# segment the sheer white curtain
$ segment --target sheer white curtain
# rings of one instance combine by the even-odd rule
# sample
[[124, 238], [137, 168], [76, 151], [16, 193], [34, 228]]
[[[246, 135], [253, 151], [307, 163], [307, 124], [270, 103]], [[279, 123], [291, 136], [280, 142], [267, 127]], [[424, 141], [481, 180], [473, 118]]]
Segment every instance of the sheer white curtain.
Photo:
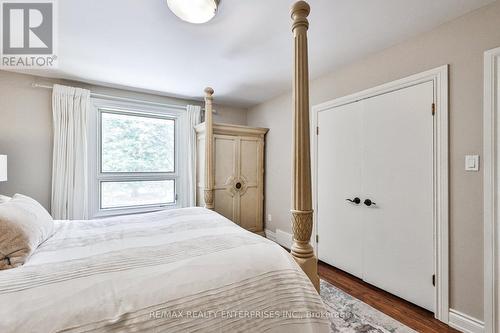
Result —
[[187, 105], [184, 124], [187, 145], [186, 146], [187, 167], [186, 174], [186, 202], [186, 206], [190, 207], [192, 206], [196, 206], [196, 143], [197, 145], [196, 133], [194, 127], [201, 122], [201, 106]]
[[90, 105], [90, 91], [83, 89], [58, 85], [54, 85], [52, 99], [54, 141], [53, 152], [51, 210], [54, 219], [86, 219], [88, 215], [87, 148], [87, 128]]

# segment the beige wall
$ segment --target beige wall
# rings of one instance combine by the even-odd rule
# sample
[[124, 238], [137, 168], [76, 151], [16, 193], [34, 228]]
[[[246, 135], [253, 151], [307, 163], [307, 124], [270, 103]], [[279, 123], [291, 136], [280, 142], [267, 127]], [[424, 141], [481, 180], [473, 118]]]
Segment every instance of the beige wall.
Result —
[[[216, 113], [215, 113], [213, 118], [214, 122], [219, 123], [224, 123], [240, 125], [247, 125], [247, 109], [236, 108], [228, 106], [222, 105], [217, 105], [217, 103], [214, 107]], [[214, 100], [217, 101], [217, 96], [214, 94]]]
[[[310, 89], [312, 106], [326, 101], [446, 64], [450, 64], [450, 246], [451, 259], [450, 304], [452, 308], [477, 318], [483, 319], [483, 240], [482, 209], [482, 173], [464, 172], [464, 155], [472, 153], [482, 154], [483, 51], [500, 46], [500, 1], [491, 5], [478, 10], [421, 35], [312, 81]], [[270, 127], [266, 144], [266, 214], [272, 214], [272, 222], [267, 223], [267, 228], [273, 231], [277, 228], [291, 233], [289, 217], [290, 189], [291, 94], [286, 94], [249, 110], [247, 117], [248, 125]]]
[[[52, 146], [52, 130], [51, 91], [47, 89], [32, 88], [31, 84], [36, 81], [51, 84], [55, 82], [88, 88], [95, 92], [117, 96], [128, 97], [172, 104], [194, 104], [201, 105], [200, 101], [190, 101], [140, 93], [80, 83], [57, 80], [50, 80], [33, 76], [0, 71], [0, 154], [8, 154], [8, 182], [0, 183], [0, 194], [11, 195], [15, 193], [22, 193], [33, 197], [42, 203], [46, 208], [50, 209]], [[214, 118], [219, 122], [242, 124], [246, 124], [246, 110], [224, 106], [215, 105], [217, 112]], [[200, 97], [204, 93], [200, 91]]]

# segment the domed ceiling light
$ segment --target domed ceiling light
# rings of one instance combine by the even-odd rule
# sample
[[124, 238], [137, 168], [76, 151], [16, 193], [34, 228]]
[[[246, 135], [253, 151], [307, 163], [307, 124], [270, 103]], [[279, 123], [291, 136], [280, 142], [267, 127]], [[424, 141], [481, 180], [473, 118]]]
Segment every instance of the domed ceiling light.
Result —
[[216, 14], [219, 6], [220, 0], [167, 0], [167, 4], [170, 9], [176, 16], [185, 21], [191, 23], [198, 24], [205, 23], [211, 20]]

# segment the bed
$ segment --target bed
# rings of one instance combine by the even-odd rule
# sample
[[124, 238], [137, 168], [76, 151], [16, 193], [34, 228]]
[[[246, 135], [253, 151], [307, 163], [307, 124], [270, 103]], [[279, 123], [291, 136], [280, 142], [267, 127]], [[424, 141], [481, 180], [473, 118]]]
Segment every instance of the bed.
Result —
[[322, 301], [310, 281], [286, 251], [271, 241], [243, 229], [215, 212], [202, 208], [187, 208], [175, 210], [87, 221], [56, 221], [56, 233], [39, 247], [26, 264], [18, 268], [2, 271], [0, 275], [0, 332], [196, 332], [328, 332], [328, 322]]
[[[241, 228], [212, 210], [214, 206], [213, 183], [213, 127], [212, 114], [213, 88], [205, 89], [206, 154], [205, 173], [204, 208], [189, 208], [87, 221], [55, 221], [55, 233], [38, 247], [24, 264], [14, 268], [0, 271], [0, 332], [277, 332], [329, 332], [328, 316], [318, 292], [317, 260], [310, 242], [313, 221], [309, 140], [309, 98], [307, 52], [307, 37], [309, 6], [302, 0], [292, 6], [293, 32], [295, 49], [294, 56], [292, 152], [292, 195], [291, 216], [293, 235], [293, 244], [290, 254], [275, 243]], [[12, 265], [8, 257], [4, 264]]]

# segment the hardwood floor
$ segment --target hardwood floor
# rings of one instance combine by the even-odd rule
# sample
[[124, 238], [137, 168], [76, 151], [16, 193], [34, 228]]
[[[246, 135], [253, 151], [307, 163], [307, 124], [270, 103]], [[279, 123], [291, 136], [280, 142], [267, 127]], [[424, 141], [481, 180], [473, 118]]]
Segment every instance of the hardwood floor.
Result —
[[459, 332], [434, 318], [433, 314], [430, 312], [369, 284], [349, 274], [322, 262], [319, 262], [318, 271], [320, 277], [340, 289], [358, 299], [419, 332], [431, 332], [436, 333]]

